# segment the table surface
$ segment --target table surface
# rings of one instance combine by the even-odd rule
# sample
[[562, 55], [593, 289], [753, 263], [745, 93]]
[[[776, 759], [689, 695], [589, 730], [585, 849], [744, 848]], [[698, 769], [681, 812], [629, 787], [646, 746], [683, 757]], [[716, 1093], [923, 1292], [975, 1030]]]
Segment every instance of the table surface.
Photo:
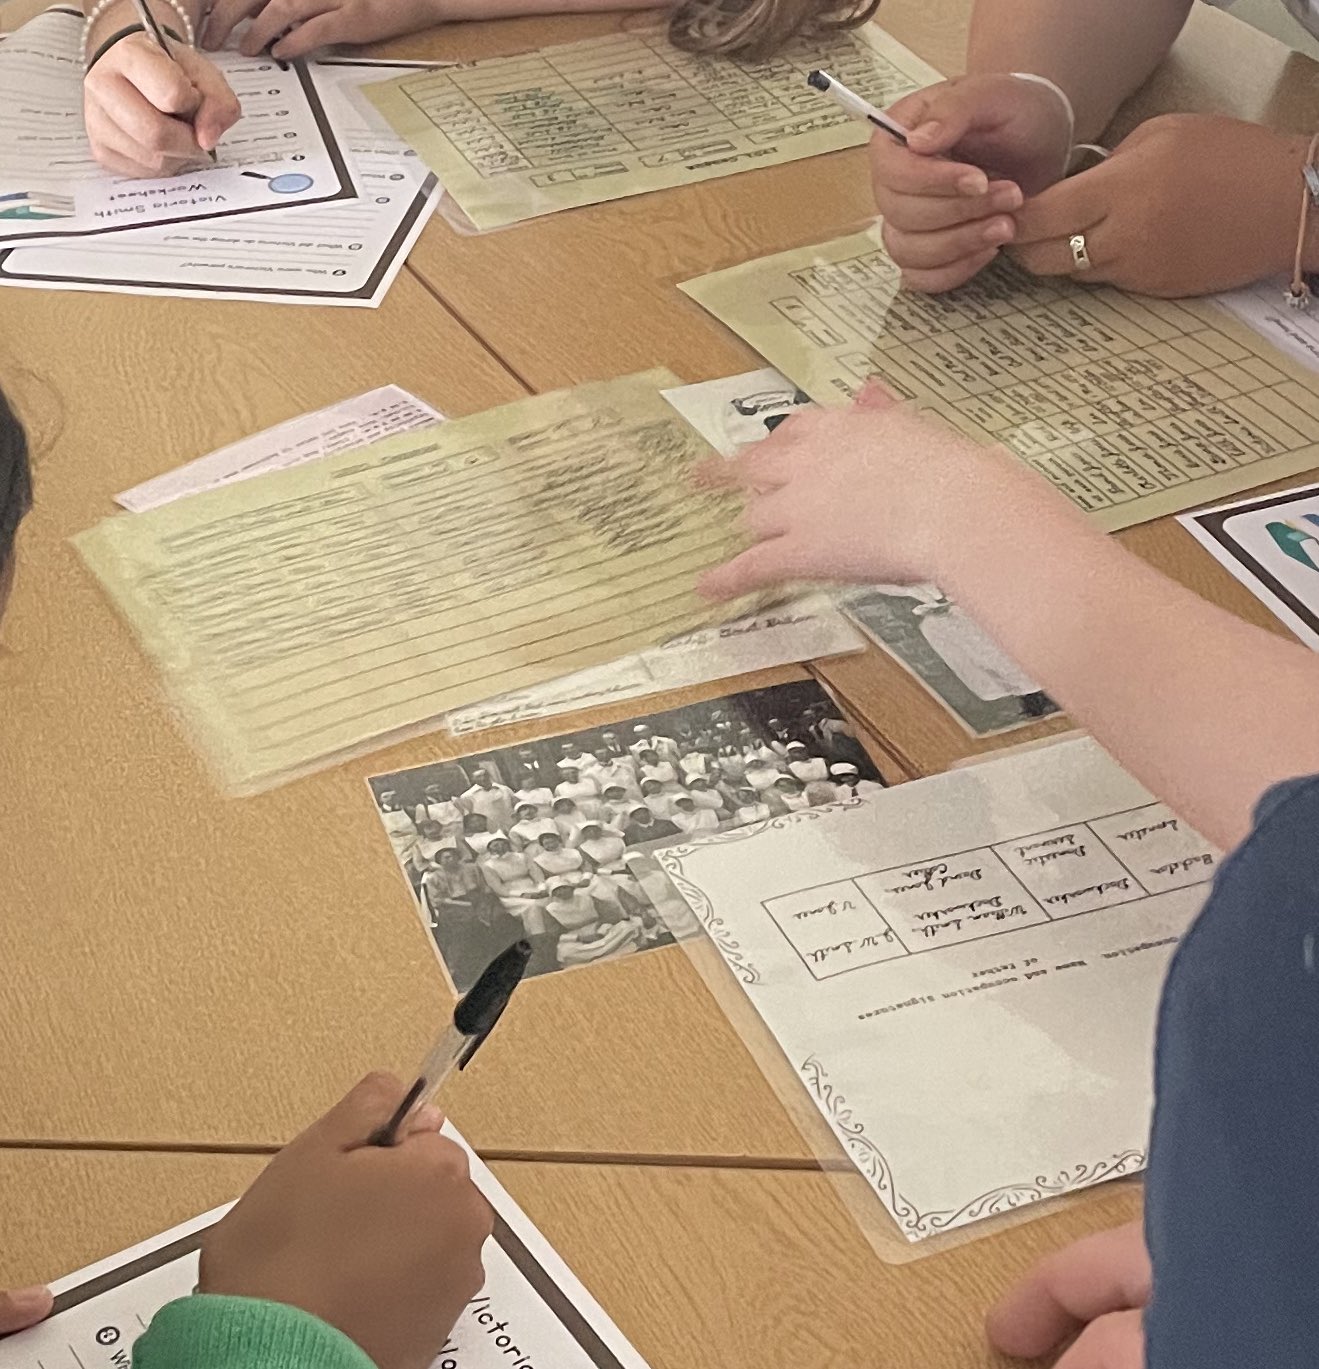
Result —
[[[495, 1174], [655, 1369], [717, 1364], [723, 1369], [761, 1369], [767, 1365], [835, 1366], [882, 1363], [886, 1369], [1007, 1366], [984, 1345], [982, 1312], [1035, 1258], [1097, 1225], [1127, 1221], [1139, 1211], [1138, 1187], [1110, 1184], [1082, 1206], [899, 1268], [881, 1263], [854, 1228], [830, 1179], [818, 1173], [613, 1165], [495, 1162]], [[262, 1161], [237, 1155], [0, 1151], [0, 1209], [5, 1215], [5, 1240], [0, 1245], [0, 1287], [44, 1281], [115, 1252], [234, 1197], [257, 1175]]]
[[[864, 151], [855, 150], [466, 237], [434, 220], [380, 310], [342, 310], [9, 290], [0, 309], [0, 375], [32, 427], [38, 503], [20, 538], [20, 572], [0, 647], [0, 695], [5, 702], [0, 839], [8, 875], [0, 939], [0, 1012], [6, 1023], [6, 1087], [0, 1094], [0, 1142], [268, 1148], [285, 1140], [368, 1066], [410, 1067], [448, 1003], [429, 945], [378, 829], [364, 777], [430, 759], [635, 714], [634, 704], [455, 742], [438, 732], [241, 802], [218, 798], [163, 699], [154, 673], [77, 560], [66, 539], [113, 511], [113, 493], [257, 429], [382, 383], [399, 383], [454, 416], [566, 384], [664, 364], [693, 381], [756, 367], [755, 354], [676, 290], [678, 280], [854, 229], [871, 216]], [[873, 1257], [823, 1175], [793, 1168], [813, 1153], [682, 952], [675, 948], [532, 984], [452, 1100], [453, 1117], [484, 1154], [534, 1157], [499, 1172], [655, 1364], [863, 1363], [882, 1343], [885, 1365], [990, 1363], [978, 1332], [981, 1307], [1037, 1251], [1131, 1213], [1132, 1191], [1108, 1187], [1057, 1213], [894, 1270]], [[0, 1281], [57, 1274], [233, 1195], [259, 1162], [247, 1157], [0, 1148]], [[1119, 119], [1120, 125], [1164, 108], [1212, 108], [1299, 129], [1319, 121], [1314, 67], [1223, 14], [1198, 6], [1175, 54]], [[1065, 721], [977, 745], [896, 664], [874, 651], [812, 667], [846, 702], [891, 778], [934, 772], [970, 754], [1065, 727]], [[641, 16], [596, 15], [456, 26], [386, 45], [389, 55], [466, 58], [612, 31]], [[1176, 577], [1254, 621], [1275, 625], [1253, 600], [1168, 520], [1121, 534], [1131, 546]], [[966, 0], [885, 0], [884, 26], [941, 70], [958, 69]], [[537, 1163], [534, 1158], [646, 1157], [679, 1165]], [[647, 709], [726, 692], [719, 686], [660, 698]], [[788, 669], [737, 685], [800, 678]]]

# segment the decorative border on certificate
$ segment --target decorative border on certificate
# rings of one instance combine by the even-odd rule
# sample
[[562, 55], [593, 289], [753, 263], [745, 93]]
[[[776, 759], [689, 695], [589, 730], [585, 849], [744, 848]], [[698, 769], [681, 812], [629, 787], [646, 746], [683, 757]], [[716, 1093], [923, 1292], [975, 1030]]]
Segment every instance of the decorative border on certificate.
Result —
[[957, 1209], [921, 1212], [901, 1194], [894, 1173], [883, 1153], [855, 1117], [844, 1096], [835, 1090], [820, 1059], [812, 1054], [799, 1067], [799, 1072], [817, 1105], [865, 1177], [870, 1181], [905, 1236], [912, 1242], [972, 1221], [977, 1221], [1080, 1188], [1141, 1172], [1146, 1164], [1146, 1152], [1134, 1148], [1091, 1162], [1070, 1166], [1056, 1177], [1036, 1176], [1033, 1180], [1000, 1186], [967, 1202]]

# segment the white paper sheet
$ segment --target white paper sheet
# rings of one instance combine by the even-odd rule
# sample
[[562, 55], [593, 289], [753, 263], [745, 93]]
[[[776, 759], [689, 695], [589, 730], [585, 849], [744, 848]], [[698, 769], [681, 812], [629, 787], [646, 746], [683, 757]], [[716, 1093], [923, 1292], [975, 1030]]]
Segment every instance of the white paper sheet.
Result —
[[790, 814], [698, 844], [659, 849], [655, 856], [698, 916], [834, 1132], [908, 1239], [914, 1241], [988, 1216], [1143, 1168], [1151, 1105], [1151, 1058], [1157, 1000], [1171, 950], [1199, 909], [1218, 854], [1086, 738], [1022, 753], [896, 788], [847, 806]]
[[[468, 1307], [432, 1369], [537, 1369], [646, 1369], [645, 1362], [486, 1167], [469, 1149], [472, 1177], [496, 1212], [496, 1232], [485, 1251], [486, 1286]], [[128, 1348], [163, 1304], [191, 1293], [197, 1281], [199, 1238], [228, 1210], [221, 1207], [56, 1282], [56, 1314], [46, 1323], [0, 1342], [0, 1369], [117, 1369], [128, 1364]], [[445, 1133], [466, 1145], [448, 1126]]]
[[82, 81], [78, 58], [83, 18], [79, 10], [57, 5], [0, 41], [0, 240], [11, 244], [108, 233], [157, 224], [220, 218], [356, 198], [356, 190], [316, 90], [302, 63], [283, 69], [270, 57], [246, 58], [235, 52], [212, 54], [243, 106], [243, 115], [219, 143], [217, 165], [170, 178], [130, 180], [101, 171], [92, 158], [82, 118]]
[[382, 438], [443, 422], [443, 415], [402, 388], [390, 384], [290, 420], [215, 451], [115, 496], [117, 504], [138, 513], [203, 490], [365, 446]]
[[199, 295], [256, 301], [378, 307], [443, 193], [434, 178], [369, 103], [351, 98], [356, 85], [433, 64], [348, 60], [311, 64], [308, 69], [348, 160], [361, 198], [279, 213], [142, 229], [98, 238], [39, 244], [0, 253], [0, 284], [172, 296]]
[[1296, 361], [1315, 370], [1319, 370], [1319, 303], [1312, 303], [1308, 310], [1299, 310], [1288, 305], [1283, 296], [1289, 282], [1280, 277], [1212, 297], [1216, 302]]
[[1319, 485], [1311, 485], [1181, 515], [1179, 520], [1209, 553], [1312, 649], [1319, 650]]

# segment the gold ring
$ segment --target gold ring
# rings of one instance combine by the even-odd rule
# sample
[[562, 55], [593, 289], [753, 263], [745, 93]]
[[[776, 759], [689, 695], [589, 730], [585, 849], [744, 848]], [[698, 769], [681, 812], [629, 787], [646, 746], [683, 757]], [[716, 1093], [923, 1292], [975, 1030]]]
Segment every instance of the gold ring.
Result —
[[1088, 253], [1086, 241], [1084, 234], [1078, 233], [1070, 237], [1069, 244], [1075, 268], [1082, 271], [1090, 269], [1092, 264]]

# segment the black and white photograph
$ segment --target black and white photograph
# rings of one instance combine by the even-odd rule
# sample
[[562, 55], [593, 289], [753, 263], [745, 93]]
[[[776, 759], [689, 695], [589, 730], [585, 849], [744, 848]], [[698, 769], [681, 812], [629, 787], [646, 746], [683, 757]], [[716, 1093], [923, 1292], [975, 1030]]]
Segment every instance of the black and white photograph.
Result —
[[494, 956], [521, 937], [534, 947], [528, 976], [584, 966], [666, 945], [698, 930], [694, 917], [649, 853], [659, 845], [762, 822], [795, 810], [878, 794], [885, 782], [835, 702], [812, 680], [731, 695], [612, 724], [373, 777], [368, 783], [387, 837], [455, 991], [464, 993]]
[[1025, 726], [1060, 712], [1058, 707], [965, 612], [932, 584], [874, 586], [847, 594], [839, 603], [849, 618], [884, 651], [898, 661], [973, 736], [987, 736]]

